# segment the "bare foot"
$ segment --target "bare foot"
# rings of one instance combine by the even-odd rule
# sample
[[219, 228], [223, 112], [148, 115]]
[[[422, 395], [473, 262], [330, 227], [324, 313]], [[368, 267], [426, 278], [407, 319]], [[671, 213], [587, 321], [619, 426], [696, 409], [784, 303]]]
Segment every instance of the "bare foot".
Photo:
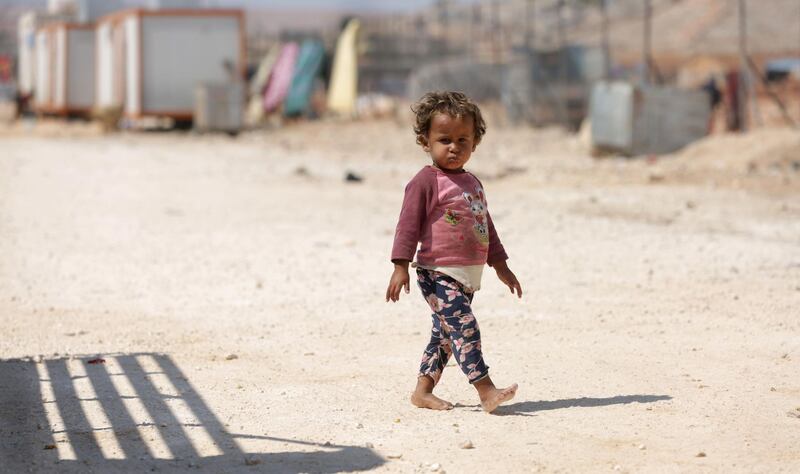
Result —
[[420, 408], [426, 408], [436, 410], [448, 410], [453, 409], [453, 405], [451, 403], [441, 399], [430, 393], [420, 393], [414, 392], [411, 396], [411, 403]]
[[519, 386], [515, 383], [508, 387], [500, 389], [494, 388], [487, 393], [485, 397], [481, 396], [481, 404], [484, 410], [488, 413], [492, 412], [500, 405], [505, 402], [509, 401], [514, 398], [518, 387]]

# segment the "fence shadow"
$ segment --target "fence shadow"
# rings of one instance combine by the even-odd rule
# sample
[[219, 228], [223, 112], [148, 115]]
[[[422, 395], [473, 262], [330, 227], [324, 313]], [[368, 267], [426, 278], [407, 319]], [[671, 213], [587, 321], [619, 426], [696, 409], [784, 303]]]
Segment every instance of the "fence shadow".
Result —
[[[369, 448], [264, 436], [229, 433], [169, 356], [156, 353], [137, 353], [87, 357], [47, 359], [40, 362], [22, 359], [0, 360], [0, 472], [179, 472], [183, 471], [296, 473], [303, 472], [326, 473], [369, 470], [385, 464], [385, 460]], [[236, 439], [293, 444], [298, 450], [283, 452], [243, 452]]]

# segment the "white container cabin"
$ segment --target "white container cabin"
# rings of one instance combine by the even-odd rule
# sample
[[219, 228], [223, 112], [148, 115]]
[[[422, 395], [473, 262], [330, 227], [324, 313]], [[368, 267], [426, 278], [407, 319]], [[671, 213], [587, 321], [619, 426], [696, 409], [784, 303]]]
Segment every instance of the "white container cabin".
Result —
[[98, 108], [122, 106], [124, 117], [131, 119], [146, 117], [167, 117], [177, 120], [192, 120], [195, 107], [195, 88], [201, 84], [233, 82], [245, 76], [245, 33], [244, 16], [242, 10], [194, 9], [166, 9], [156, 10], [136, 9], [123, 11], [101, 18], [98, 22], [97, 64], [96, 73], [97, 80], [96, 101]]
[[37, 11], [31, 11], [21, 14], [17, 22], [18, 46], [18, 62], [17, 66], [18, 76], [17, 81], [19, 92], [24, 95], [29, 96], [33, 95], [36, 90], [37, 79], [36, 72], [38, 67], [37, 65], [36, 42], [37, 32], [49, 24], [61, 21], [67, 21], [67, 17], [60, 15], [56, 15], [44, 13]]
[[88, 114], [94, 106], [95, 86], [95, 30], [92, 24], [55, 23], [39, 30], [36, 36], [36, 93], [35, 108], [41, 113], [65, 114]]
[[125, 85], [126, 59], [124, 17], [120, 15], [111, 15], [98, 20], [96, 31], [97, 46], [96, 81], [96, 90], [95, 103], [98, 109], [120, 108], [125, 104]]

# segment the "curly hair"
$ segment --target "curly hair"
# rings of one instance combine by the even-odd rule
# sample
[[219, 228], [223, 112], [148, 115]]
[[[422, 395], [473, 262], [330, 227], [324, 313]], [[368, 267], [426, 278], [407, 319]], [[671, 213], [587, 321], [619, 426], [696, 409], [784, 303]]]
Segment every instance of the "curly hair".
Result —
[[433, 117], [437, 113], [443, 113], [455, 118], [471, 117], [473, 119], [475, 143], [478, 143], [486, 132], [486, 125], [478, 106], [474, 103], [463, 93], [451, 91], [428, 92], [410, 108], [415, 114], [414, 132], [416, 135], [416, 142], [421, 145], [425, 145]]

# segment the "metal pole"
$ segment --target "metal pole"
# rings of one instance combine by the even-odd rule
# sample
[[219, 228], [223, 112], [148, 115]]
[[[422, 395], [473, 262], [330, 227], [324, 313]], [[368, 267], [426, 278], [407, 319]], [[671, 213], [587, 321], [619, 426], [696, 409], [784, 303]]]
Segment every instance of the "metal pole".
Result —
[[525, 46], [528, 63], [527, 61], [528, 74], [530, 74], [530, 97], [527, 106], [528, 119], [535, 124], [537, 123], [536, 111], [537, 103], [536, 99], [537, 95], [538, 83], [537, 79], [538, 75], [538, 65], [536, 61], [536, 4], [535, 0], [526, 0], [526, 33]]
[[501, 29], [499, 23], [499, 0], [492, 0], [491, 5], [491, 32], [493, 56], [493, 61], [495, 64], [499, 64], [500, 50], [500, 41], [499, 37]]
[[644, 0], [644, 23], [642, 57], [642, 66], [643, 70], [642, 79], [642, 84], [649, 84], [651, 77], [650, 71], [651, 61], [651, 27], [652, 9], [651, 0]]
[[610, 62], [609, 28], [609, 22], [607, 4], [607, 0], [601, 0], [600, 7], [601, 5], [602, 23], [602, 45], [604, 65], [604, 80], [608, 81], [610, 78], [610, 71], [611, 67]]
[[469, 55], [471, 60], [474, 61], [476, 58], [476, 49], [477, 42], [476, 38], [478, 35], [478, 29], [479, 11], [480, 5], [476, 3], [472, 6], [470, 10], [469, 33]]
[[740, 131], [746, 131], [748, 123], [746, 119], [747, 115], [747, 107], [749, 92], [749, 68], [747, 63], [746, 12], [745, 0], [738, 0], [739, 54], [738, 109]]
[[565, 6], [565, 0], [558, 0], [557, 7], [557, 22], [559, 61], [558, 87], [556, 89], [558, 96], [557, 98], [560, 117], [563, 125], [568, 128], [568, 122], [566, 102], [567, 95], [569, 91], [567, 64], [567, 57], [565, 31], [563, 17], [563, 10]]
[[449, 46], [450, 44], [449, 38], [448, 17], [447, 19], [448, 9], [447, 0], [438, 0], [436, 5], [439, 27], [443, 44], [443, 55], [448, 57], [450, 50]]
[[535, 0], [526, 0], [525, 5], [525, 35], [524, 42], [526, 51], [530, 51], [534, 47], [535, 39]]
[[536, 0], [529, 0], [530, 8], [530, 12], [531, 16], [529, 17], [530, 31], [530, 42], [531, 40], [530, 46], [531, 50], [535, 50], [537, 46], [537, 38], [536, 17], [537, 19], [536, 10]]

